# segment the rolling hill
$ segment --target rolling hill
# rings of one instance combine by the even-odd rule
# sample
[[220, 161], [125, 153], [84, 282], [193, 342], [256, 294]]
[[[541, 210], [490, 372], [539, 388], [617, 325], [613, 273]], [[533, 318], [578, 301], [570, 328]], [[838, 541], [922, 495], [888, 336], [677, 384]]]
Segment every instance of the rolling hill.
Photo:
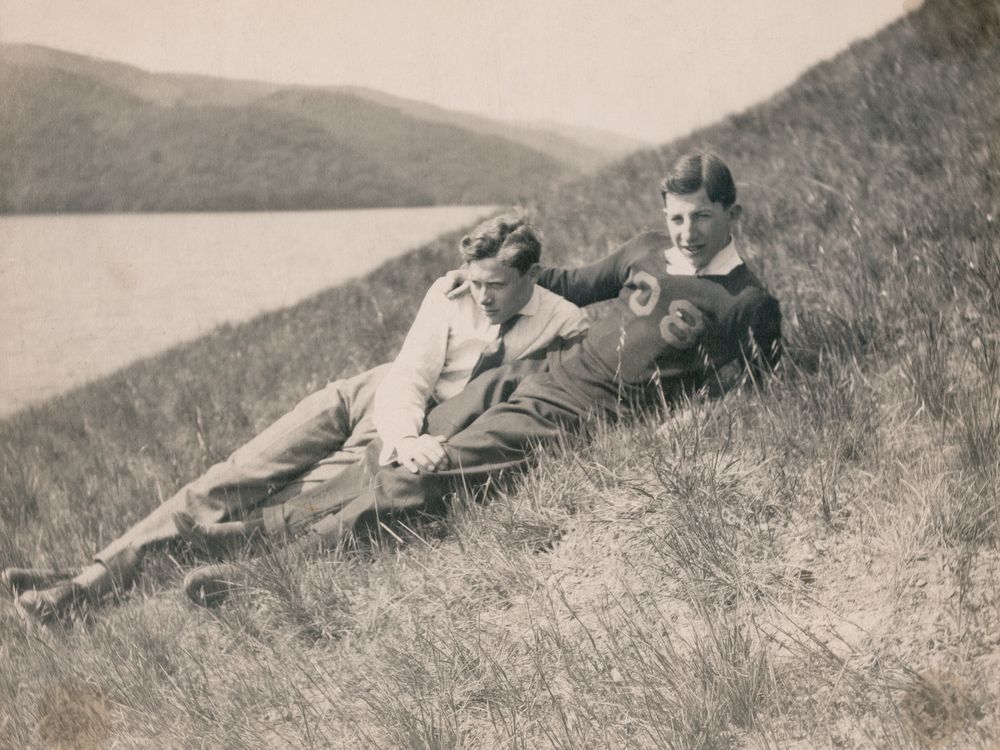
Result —
[[0, 212], [308, 209], [445, 204], [511, 203], [550, 184], [603, 164], [633, 142], [621, 138], [603, 147], [542, 129], [510, 125], [357, 88], [294, 87], [196, 76], [150, 73], [131, 66], [29, 45], [4, 45], [0, 55]]
[[[0, 720], [10, 747], [33, 747], [57, 697], [110, 744], [132, 747], [600, 748], [993, 750], [1000, 735], [1000, 217], [1000, 4], [981, 0], [927, 0], [919, 10], [807, 73], [781, 95], [708, 128], [532, 198], [550, 262], [592, 261], [635, 232], [661, 224], [656, 186], [667, 165], [691, 147], [713, 147], [733, 166], [746, 216], [736, 242], [783, 303], [787, 355], [774, 378], [719, 398], [677, 403], [649, 419], [596, 425], [589, 435], [540, 454], [537, 468], [482, 503], [458, 497], [446, 516], [379, 528], [372, 539], [327, 555], [247, 559], [245, 590], [215, 612], [191, 607], [176, 589], [192, 562], [182, 551], [146, 560], [146, 581], [84, 626], [40, 634], [0, 607]], [[76, 563], [326, 381], [392, 357], [428, 283], [455, 262], [455, 234], [359, 280], [240, 326], [227, 328], [0, 422], [0, 565]]]

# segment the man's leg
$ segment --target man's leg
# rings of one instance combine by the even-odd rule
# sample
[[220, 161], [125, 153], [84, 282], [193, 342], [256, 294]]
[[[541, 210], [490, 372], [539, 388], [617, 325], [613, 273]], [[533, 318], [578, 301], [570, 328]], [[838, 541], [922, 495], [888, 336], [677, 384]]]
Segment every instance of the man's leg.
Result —
[[[316, 521], [334, 514], [341, 516], [341, 511], [359, 496], [369, 491], [373, 477], [369, 470], [369, 462], [364, 457], [345, 467], [324, 482], [279, 505], [263, 508], [267, 516], [260, 516], [252, 522], [254, 530], [274, 541], [285, 541], [310, 529]], [[243, 564], [224, 562], [199, 567], [189, 572], [184, 579], [183, 587], [187, 595], [196, 603], [202, 605], [214, 605], [224, 601], [240, 579], [245, 577]], [[382, 442], [376, 439], [369, 445], [368, 450], [372, 455], [373, 466], [377, 467], [377, 458]], [[245, 541], [251, 524], [243, 524], [238, 540]], [[204, 530], [211, 535], [217, 527], [226, 527], [228, 524], [217, 524]]]
[[[563, 432], [578, 429], [583, 412], [543, 375], [535, 382], [531, 378], [518, 388], [510, 401], [493, 406], [465, 429], [451, 437], [444, 445], [452, 467], [442, 472], [413, 474], [403, 467], [378, 467], [379, 441], [369, 445], [365, 460], [333, 481], [326, 483], [293, 501], [284, 522], [294, 531], [307, 527], [309, 532], [295, 543], [303, 547], [334, 547], [349, 534], [363, 516], [412, 509], [439, 498], [460, 486], [480, 484], [500, 471], [519, 469], [525, 465], [537, 444], [556, 440]], [[225, 599], [234, 581], [241, 577], [240, 565], [221, 564], [192, 571], [185, 580], [185, 592], [198, 604], [217, 604]], [[470, 404], [453, 404], [443, 412], [442, 429], [449, 423], [459, 423]], [[433, 432], [434, 416], [443, 404], [428, 414], [429, 431]]]
[[388, 366], [382, 365], [353, 377], [332, 382], [324, 389], [306, 397], [293, 409], [232, 454], [229, 459], [211, 467], [206, 473], [159, 506], [148, 516], [94, 557], [105, 562], [127, 546], [142, 551], [148, 545], [177, 538], [172, 514], [179, 509], [187, 512], [200, 522], [212, 523], [259, 506], [269, 495], [296, 480], [303, 472], [342, 448], [350, 439], [355, 426], [370, 412], [374, 393]]
[[183, 488], [96, 555], [95, 561], [72, 580], [42, 591], [28, 591], [19, 598], [20, 607], [29, 614], [44, 619], [59, 616], [84, 594], [95, 597], [125, 583], [136, 574], [142, 554], [150, 546], [178, 538], [174, 515], [179, 511], [185, 512], [201, 523], [212, 523], [259, 505], [275, 490], [292, 482], [308, 469], [344, 446], [351, 437], [354, 429], [370, 411], [374, 393], [388, 366], [383, 365], [351, 378], [333, 382], [324, 389], [305, 398], [291, 411], [235, 452], [229, 459], [213, 466], [203, 475]]
[[[371, 479], [362, 450], [340, 451], [335, 454], [338, 464], [328, 463], [271, 498], [279, 502], [266, 505], [245, 520], [207, 524], [198, 523], [188, 514], [181, 512], [175, 514], [174, 519], [182, 536], [206, 556], [218, 556], [244, 546], [252, 540], [267, 540], [273, 544], [283, 543], [307, 529], [320, 518], [335, 512], [367, 487]], [[377, 445], [382, 446], [375, 435], [372, 439]]]
[[414, 473], [400, 466], [384, 467], [371, 471], [374, 475], [369, 487], [345, 504], [341, 510], [318, 521], [311, 529], [326, 546], [337, 545], [365, 513], [388, 514], [416, 508], [443, 497], [457, 488], [478, 486], [503, 472], [523, 469], [538, 445], [553, 442], [565, 433], [578, 431], [586, 412], [564, 393], [547, 373], [528, 379], [517, 388], [510, 400], [490, 408], [465, 429], [449, 438], [444, 446], [450, 462], [448, 470]]
[[339, 449], [321, 459], [278, 491], [268, 496], [260, 508], [238, 520], [204, 523], [186, 511], [174, 512], [173, 519], [180, 535], [206, 556], [218, 556], [244, 546], [251, 540], [266, 537], [272, 541], [281, 541], [295, 534], [305, 522], [303, 518], [318, 518], [328, 511], [313, 495], [313, 490], [331, 481], [342, 487], [349, 487], [355, 482], [353, 472], [363, 460], [367, 446], [378, 438], [369, 407]]
[[510, 400], [522, 383], [532, 376], [540, 376], [549, 369], [545, 359], [527, 359], [515, 361], [485, 372], [469, 382], [461, 393], [433, 407], [427, 414], [425, 433], [433, 435], [439, 435], [450, 438], [468, 427], [490, 409]]
[[[373, 448], [367, 447], [378, 439], [377, 431], [369, 418], [364, 433], [364, 441], [353, 440], [342, 453], [332, 458], [339, 460], [337, 465], [322, 463], [297, 482], [279, 493], [288, 500], [284, 503], [263, 508], [264, 524], [268, 532], [294, 535], [307, 529], [323, 517], [337, 512], [355, 500], [371, 483], [377, 470], [381, 443]], [[470, 425], [486, 411], [508, 400], [527, 376], [545, 371], [546, 363], [540, 360], [520, 360], [485, 372], [468, 383], [461, 393], [429, 410], [425, 426], [425, 433], [450, 438]]]
[[[243, 543], [253, 534], [264, 534], [271, 538], [284, 540], [307, 529], [323, 517], [337, 512], [354, 500], [374, 477], [363, 464], [367, 446], [378, 438], [370, 413], [361, 420], [341, 450], [325, 459], [270, 498], [258, 516], [248, 521], [203, 525], [182, 517], [176, 520], [183, 525], [182, 534], [209, 553]], [[461, 393], [429, 410], [425, 431], [429, 434], [450, 437], [466, 427], [488, 409], [507, 400], [522, 381], [530, 375], [544, 371], [546, 362], [539, 360], [521, 360], [485, 372], [470, 382]], [[369, 463], [377, 468], [378, 447]]]

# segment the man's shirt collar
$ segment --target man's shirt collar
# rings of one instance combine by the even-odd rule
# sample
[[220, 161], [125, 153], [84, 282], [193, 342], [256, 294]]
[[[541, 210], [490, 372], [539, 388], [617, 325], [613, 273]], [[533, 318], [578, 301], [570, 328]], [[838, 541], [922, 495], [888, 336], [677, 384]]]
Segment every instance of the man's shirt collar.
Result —
[[737, 251], [734, 242], [731, 238], [729, 243], [723, 248], [702, 269], [697, 269], [691, 261], [681, 253], [677, 246], [672, 246], [664, 251], [668, 274], [682, 276], [726, 275], [744, 263]]

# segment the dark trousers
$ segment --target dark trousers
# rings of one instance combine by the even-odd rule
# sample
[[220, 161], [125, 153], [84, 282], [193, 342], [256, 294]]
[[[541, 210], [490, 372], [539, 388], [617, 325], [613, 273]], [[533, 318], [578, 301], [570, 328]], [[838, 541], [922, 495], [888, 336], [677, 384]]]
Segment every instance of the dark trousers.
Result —
[[350, 474], [346, 473], [292, 502], [309, 504], [316, 513], [309, 520], [317, 519], [310, 528], [331, 545], [336, 544], [366, 514], [385, 515], [422, 507], [461, 487], [477, 487], [500, 473], [523, 468], [538, 445], [553, 442], [565, 433], [578, 430], [588, 411], [571, 399], [540, 363], [516, 363], [481, 376], [471, 383], [462, 394], [434, 408], [428, 415], [427, 433], [448, 436], [444, 447], [451, 465], [444, 471], [413, 473], [401, 466], [378, 467], [378, 448], [374, 445], [369, 447], [365, 461]]

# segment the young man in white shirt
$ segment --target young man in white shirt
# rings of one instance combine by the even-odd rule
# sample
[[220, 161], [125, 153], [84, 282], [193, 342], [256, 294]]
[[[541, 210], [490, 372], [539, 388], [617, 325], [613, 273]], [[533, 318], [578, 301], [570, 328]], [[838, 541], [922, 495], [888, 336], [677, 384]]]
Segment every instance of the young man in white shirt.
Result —
[[[530, 227], [502, 216], [497, 226], [491, 222], [463, 239], [460, 250], [469, 287], [464, 294], [449, 296], [450, 284], [444, 278], [430, 287], [394, 362], [386, 366], [369, 411], [373, 432], [366, 432], [364, 441], [353, 440], [351, 444], [369, 446], [377, 436], [380, 465], [397, 464], [413, 473], [443, 469], [446, 460], [444, 436], [424, 429], [430, 407], [459, 395], [473, 377], [505, 363], [516, 363], [523, 372], [542, 367], [543, 354], [578, 340], [588, 328], [586, 318], [579, 309], [533, 282], [539, 271], [540, 246]], [[340, 488], [353, 488], [365, 471], [352, 471], [360, 459], [352, 458], [350, 468], [310, 475], [308, 486], [286, 495], [287, 501], [272, 501], [251, 519], [219, 523], [199, 523], [187, 512], [174, 518], [183, 536], [210, 555], [261, 532], [273, 538], [296, 535], [342, 507], [346, 495]]]
[[[477, 370], [543, 354], [547, 348], [581, 336], [587, 328], [587, 318], [579, 308], [534, 284], [541, 248], [539, 240], [523, 219], [510, 214], [482, 223], [460, 243], [472, 286], [470, 294], [454, 299], [446, 297], [447, 283], [438, 283], [429, 290], [396, 362], [332, 384], [307, 398], [254, 439], [181, 490], [94, 557], [94, 562], [70, 580], [38, 569], [9, 569], [2, 574], [24, 614], [42, 621], [57, 620], [136, 576], [144, 552], [154, 545], [177, 539], [181, 533], [206, 541], [224, 543], [258, 532], [294, 532], [324, 510], [294, 502], [315, 486], [334, 480], [362, 458], [368, 445], [380, 435], [388, 455], [413, 472], [442, 467], [445, 457], [439, 438], [421, 433], [427, 407], [459, 393]], [[267, 504], [264, 514], [251, 516], [249, 521], [231, 520]]]

